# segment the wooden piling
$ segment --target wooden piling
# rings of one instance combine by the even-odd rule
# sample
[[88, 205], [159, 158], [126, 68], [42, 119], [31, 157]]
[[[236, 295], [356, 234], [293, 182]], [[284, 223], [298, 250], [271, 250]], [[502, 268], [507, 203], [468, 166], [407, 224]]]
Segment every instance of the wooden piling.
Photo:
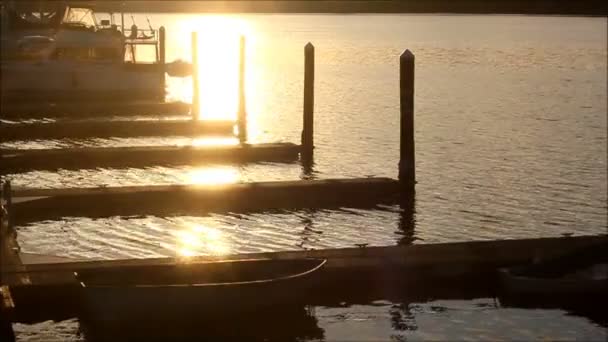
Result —
[[6, 180], [8, 181], [3, 182], [2, 187], [2, 199], [0, 199], [6, 202], [4, 205], [4, 209], [6, 216], [7, 220], [6, 221], [8, 230], [12, 229], [13, 225], [12, 217], [12, 190], [10, 181]]
[[9, 320], [9, 316], [12, 316], [12, 312], [14, 309], [14, 303], [11, 297], [10, 292], [8, 286], [0, 286], [0, 340], [8, 342], [15, 342], [15, 336], [11, 321]]
[[240, 40], [239, 65], [239, 74], [238, 97], [238, 109], [237, 118], [238, 136], [241, 143], [244, 143], [247, 139], [247, 119], [245, 99], [245, 37], [241, 35]]
[[191, 114], [193, 119], [199, 119], [200, 113], [200, 89], [199, 85], [198, 46], [198, 37], [197, 32], [192, 32], [191, 39], [192, 63], [192, 99]]
[[165, 27], [161, 26], [159, 29], [159, 34], [158, 41], [159, 39], [158, 55], [159, 63], [161, 66], [161, 71], [162, 75], [161, 80], [162, 80], [161, 85], [161, 92], [162, 96], [161, 100], [164, 102], [166, 99], [166, 83], [165, 76], [166, 68], [165, 70], [166, 62], [166, 36]]
[[416, 182], [415, 177], [415, 156], [414, 133], [414, 80], [415, 58], [413, 53], [409, 50], [405, 50], [400, 57], [400, 149], [399, 172], [398, 177], [402, 187], [413, 190]]
[[10, 184], [8, 181], [2, 184], [2, 189], [0, 199], [0, 341], [15, 342], [15, 336], [11, 322], [13, 317], [15, 306], [9, 287], [5, 285], [9, 282], [17, 279], [8, 279], [4, 275], [4, 270], [8, 267], [12, 268], [16, 266], [19, 259], [14, 258], [15, 255], [13, 247], [16, 242], [10, 224], [10, 211], [8, 207], [11, 201]]
[[315, 72], [314, 70], [315, 66], [314, 57], [314, 47], [310, 42], [304, 47], [305, 55], [304, 93], [303, 116], [303, 129], [301, 137], [302, 151], [302, 158], [311, 161], [314, 147], [313, 130], [314, 132], [314, 119], [313, 115], [314, 109], [314, 76]]
[[159, 63], [164, 66], [166, 63], [166, 31], [164, 26], [159, 27]]

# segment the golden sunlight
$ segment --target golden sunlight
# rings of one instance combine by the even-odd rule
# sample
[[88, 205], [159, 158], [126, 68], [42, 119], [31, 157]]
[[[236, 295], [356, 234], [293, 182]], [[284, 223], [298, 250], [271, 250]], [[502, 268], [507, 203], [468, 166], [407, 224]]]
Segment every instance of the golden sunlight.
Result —
[[[180, 43], [189, 46], [191, 42], [185, 38], [189, 38], [191, 32], [198, 32], [199, 53], [198, 57], [200, 86], [200, 118], [206, 120], [236, 120], [238, 101], [239, 40], [242, 35], [246, 40], [246, 59], [247, 61], [251, 45], [255, 40], [255, 34], [248, 22], [235, 16], [210, 15], [193, 17], [186, 20], [180, 21], [178, 29], [182, 33], [178, 35], [185, 39]], [[247, 83], [254, 81], [250, 79], [251, 73], [246, 62], [246, 70], [245, 79]], [[246, 93], [247, 98], [255, 97], [256, 93]], [[182, 89], [187, 92], [192, 96], [192, 89]], [[245, 87], [249, 90], [256, 88]], [[249, 120], [254, 119], [249, 116]]]
[[203, 255], [207, 254], [218, 255], [224, 255], [229, 253], [230, 249], [228, 245], [225, 241], [222, 232], [215, 228], [198, 225], [191, 225], [188, 229], [178, 232], [177, 237], [177, 253], [183, 257], [189, 257], [197, 255]]
[[205, 168], [199, 168], [195, 169], [187, 174], [184, 181], [190, 184], [205, 185], [217, 185], [235, 183], [239, 180], [239, 173], [235, 168], [231, 167], [207, 167]]

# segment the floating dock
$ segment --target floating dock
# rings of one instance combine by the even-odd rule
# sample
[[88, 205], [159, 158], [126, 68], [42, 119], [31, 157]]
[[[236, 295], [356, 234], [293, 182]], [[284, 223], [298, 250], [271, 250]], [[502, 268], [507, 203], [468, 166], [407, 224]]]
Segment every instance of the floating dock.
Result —
[[269, 143], [265, 144], [244, 144], [221, 146], [152, 146], [130, 147], [94, 148], [31, 149], [0, 149], [0, 173], [6, 174], [34, 170], [81, 169], [105, 167], [114, 168], [143, 167], [157, 165], [194, 165], [211, 162], [226, 162], [243, 163], [267, 161], [272, 162], [293, 162], [298, 160], [301, 146], [293, 143]]
[[119, 116], [140, 116], [144, 115], [155, 116], [189, 115], [192, 106], [188, 103], [180, 102], [160, 102], [156, 103], [152, 102], [136, 102], [114, 103], [110, 102], [96, 103], [88, 102], [76, 103], [72, 102], [64, 103], [3, 103], [1, 105], [0, 119], [26, 119], [58, 117], [84, 118], [106, 116], [104, 117]]
[[361, 179], [349, 179], [261, 182], [213, 185], [181, 185], [59, 189], [14, 189], [13, 194], [13, 204], [12, 213], [15, 224], [73, 216], [100, 217], [142, 215], [201, 215], [206, 213], [235, 211], [244, 212], [289, 209], [335, 207], [372, 207], [380, 203], [397, 203], [403, 190], [400, 181], [387, 178], [365, 178]]
[[104, 138], [123, 137], [180, 136], [194, 137], [204, 135], [234, 135], [235, 122], [231, 121], [188, 120], [178, 119], [154, 120], [150, 119], [144, 120], [105, 120], [62, 120], [27, 123], [0, 123], [0, 142], [24, 140], [67, 139]]
[[25, 265], [30, 284], [19, 284], [16, 276], [21, 276], [22, 268], [6, 268], [2, 277], [11, 287], [15, 303], [15, 321], [29, 322], [78, 316], [80, 304], [78, 293], [80, 288], [74, 276], [74, 272], [85, 270], [92, 271], [133, 266], [176, 265], [209, 261], [259, 258], [280, 259], [318, 258], [327, 259], [327, 263], [321, 274], [317, 290], [310, 293], [307, 300], [309, 304], [331, 306], [340, 303], [368, 303], [375, 300], [389, 300], [393, 298], [428, 296], [435, 298], [445, 296], [457, 297], [468, 296], [493, 296], [492, 291], [496, 291], [496, 268], [526, 263], [538, 258], [552, 257], [581, 248], [608, 241], [608, 236], [581, 236], [575, 237], [463, 242], [384, 247], [366, 247], [318, 250], [259, 253], [182, 258], [168, 258], [70, 262]]

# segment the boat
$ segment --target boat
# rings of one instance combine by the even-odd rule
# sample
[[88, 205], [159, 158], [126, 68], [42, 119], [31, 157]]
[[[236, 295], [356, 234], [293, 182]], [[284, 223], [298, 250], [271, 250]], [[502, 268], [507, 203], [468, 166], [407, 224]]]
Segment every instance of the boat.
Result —
[[605, 297], [608, 287], [608, 243], [599, 243], [582, 249], [556, 257], [537, 261], [529, 264], [499, 269], [499, 276], [503, 295], [511, 299], [521, 299], [539, 301], [547, 300], [554, 301], [569, 301], [575, 303], [581, 303], [586, 300], [593, 302], [600, 298]]
[[94, 6], [70, 6], [64, 1], [42, 1], [30, 2], [4, 1], [1, 5], [1, 53], [0, 57], [2, 104], [27, 103], [100, 102], [162, 102], [165, 98], [165, 66], [161, 38], [158, 30], [150, 25], [149, 29], [138, 28], [134, 21], [130, 27], [125, 21], [125, 13], [94, 12]]
[[99, 269], [76, 272], [75, 277], [80, 284], [84, 317], [91, 317], [98, 321], [128, 321], [164, 317], [213, 317], [256, 312], [265, 308], [288, 306], [304, 303], [306, 297], [318, 281], [318, 272], [326, 263], [326, 259], [303, 259], [285, 260], [263, 259], [250, 259], [197, 263], [145, 266], [130, 266], [108, 269]]

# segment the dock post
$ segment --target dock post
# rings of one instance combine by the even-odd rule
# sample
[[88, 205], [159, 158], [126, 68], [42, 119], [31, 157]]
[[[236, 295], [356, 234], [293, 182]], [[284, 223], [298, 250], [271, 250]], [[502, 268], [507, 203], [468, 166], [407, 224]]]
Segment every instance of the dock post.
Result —
[[166, 31], [164, 26], [159, 27], [159, 61], [163, 68], [166, 62]]
[[306, 160], [311, 160], [313, 155], [314, 143], [313, 135], [314, 129], [314, 76], [315, 72], [314, 47], [309, 41], [304, 48], [305, 56], [304, 92], [303, 117], [303, 129], [301, 137], [302, 151], [302, 157]]
[[409, 50], [405, 50], [400, 57], [400, 149], [399, 172], [398, 178], [404, 188], [413, 190], [416, 182], [415, 177], [415, 156], [414, 133], [414, 80], [415, 58], [413, 53]]
[[2, 318], [0, 318], [0, 336], [3, 340], [1, 341], [12, 342], [16, 341], [14, 332], [12, 326], [11, 322]]
[[165, 27], [162, 25], [159, 29], [159, 34], [158, 41], [159, 39], [158, 56], [158, 60], [160, 65], [161, 71], [161, 97], [163, 103], [166, 99], [166, 80], [165, 76], [166, 68], [166, 36]]
[[238, 97], [238, 108], [237, 119], [238, 135], [240, 143], [244, 143], [247, 139], [247, 122], [245, 90], [245, 47], [246, 49], [245, 41], [245, 37], [241, 35], [240, 39], [239, 60], [239, 74]]
[[2, 196], [1, 200], [5, 200], [6, 202], [5, 206], [5, 210], [7, 217], [8, 229], [11, 230], [13, 229], [12, 206], [12, 192], [10, 180], [6, 180], [2, 185]]
[[198, 54], [198, 37], [197, 32], [192, 32], [191, 38], [192, 68], [192, 97], [191, 114], [193, 119], [195, 120], [199, 119], [200, 109], [199, 79]]

